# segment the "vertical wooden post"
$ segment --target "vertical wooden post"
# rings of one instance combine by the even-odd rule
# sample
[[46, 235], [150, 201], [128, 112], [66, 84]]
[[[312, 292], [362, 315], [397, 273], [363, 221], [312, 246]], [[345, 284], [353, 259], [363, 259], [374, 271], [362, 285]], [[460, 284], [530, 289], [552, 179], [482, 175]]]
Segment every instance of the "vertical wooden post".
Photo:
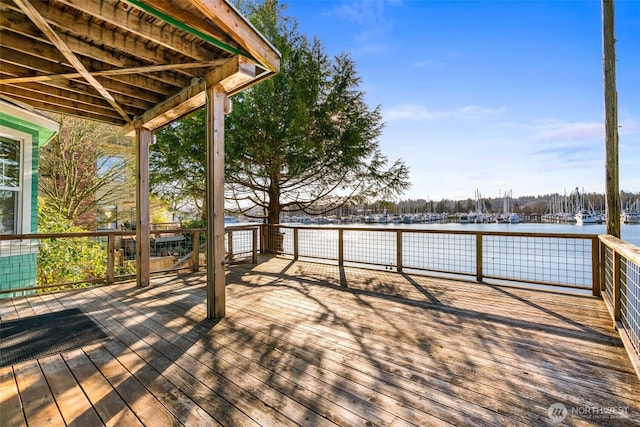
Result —
[[268, 237], [268, 226], [265, 224], [260, 224], [260, 253], [266, 253], [268, 246], [267, 247]]
[[115, 256], [115, 234], [109, 234], [107, 237], [107, 283], [110, 284], [114, 282]]
[[229, 230], [227, 234], [225, 231], [225, 235], [228, 235], [227, 242], [228, 261], [231, 262], [233, 259], [233, 230]]
[[297, 260], [299, 256], [299, 237], [298, 228], [294, 227], [293, 230], [293, 235], [294, 255], [294, 260]]
[[191, 268], [192, 272], [198, 272], [199, 270], [200, 255], [199, 251], [200, 245], [199, 241], [200, 239], [200, 232], [195, 231], [193, 235], [192, 252], [192, 258], [191, 262], [192, 266]]
[[613, 252], [613, 260], [612, 283], [613, 287], [612, 291], [613, 307], [614, 327], [616, 326], [616, 322], [620, 320], [621, 314], [621, 276], [620, 272], [621, 266], [621, 258], [619, 253], [615, 249]]
[[339, 266], [343, 266], [344, 264], [344, 240], [343, 238], [344, 234], [344, 230], [339, 228], [338, 233], [338, 260]]
[[476, 236], [476, 278], [477, 282], [483, 282], [483, 237], [482, 233], [477, 233]]
[[207, 177], [206, 182], [207, 208], [207, 317], [211, 319], [220, 319], [224, 317], [226, 309], [225, 278], [225, 268], [224, 264], [225, 254], [224, 239], [225, 235], [224, 224], [224, 108], [227, 96], [222, 87], [218, 85], [206, 87], [206, 125], [207, 147]]
[[398, 230], [397, 232], [396, 230], [396, 267], [398, 272], [402, 272], [403, 264], [402, 266], [403, 254], [402, 246], [403, 248], [402, 235], [402, 231]]
[[596, 296], [600, 296], [601, 292], [601, 283], [600, 270], [601, 272], [600, 263], [602, 258], [601, 255], [601, 248], [600, 241], [597, 236], [591, 239], [592, 257], [592, 295]]
[[621, 209], [620, 204], [618, 153], [618, 132], [617, 99], [615, 64], [614, 8], [612, 0], [602, 0], [603, 40], [603, 63], [604, 85], [605, 125], [606, 164], [605, 173], [606, 185], [605, 189], [606, 203], [606, 230], [607, 234], [620, 238], [620, 214]]
[[252, 230], [252, 262], [257, 265], [258, 259], [258, 229], [254, 228]]
[[136, 206], [136, 255], [137, 277], [137, 286], [142, 287], [149, 285], [150, 281], [150, 207], [149, 199], [149, 147], [152, 142], [153, 135], [151, 131], [143, 127], [136, 128], [136, 143], [137, 147], [136, 156], [137, 175]]

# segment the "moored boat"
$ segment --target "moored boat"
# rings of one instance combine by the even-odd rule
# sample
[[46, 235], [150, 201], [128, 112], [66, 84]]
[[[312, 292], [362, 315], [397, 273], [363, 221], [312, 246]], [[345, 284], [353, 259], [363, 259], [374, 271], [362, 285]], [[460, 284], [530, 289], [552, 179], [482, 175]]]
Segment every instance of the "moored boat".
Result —
[[575, 218], [577, 224], [595, 224], [598, 222], [595, 213], [589, 210], [583, 209], [576, 213]]
[[636, 209], [629, 208], [625, 208], [621, 213], [621, 221], [626, 224], [635, 224], [640, 223], [640, 215]]

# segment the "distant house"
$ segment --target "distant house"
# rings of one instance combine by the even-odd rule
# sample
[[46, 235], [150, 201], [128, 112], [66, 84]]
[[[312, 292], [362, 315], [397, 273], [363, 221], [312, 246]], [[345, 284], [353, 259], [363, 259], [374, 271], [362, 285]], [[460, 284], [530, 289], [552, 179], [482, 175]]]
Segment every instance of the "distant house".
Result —
[[[37, 207], [39, 148], [44, 145], [55, 135], [59, 128], [58, 123], [39, 113], [4, 98], [0, 98], [0, 234], [7, 235], [36, 233], [37, 229]], [[22, 241], [2, 240], [0, 244], [0, 290], [15, 289], [36, 285], [37, 245]], [[19, 293], [0, 294], [0, 297], [12, 296]]]

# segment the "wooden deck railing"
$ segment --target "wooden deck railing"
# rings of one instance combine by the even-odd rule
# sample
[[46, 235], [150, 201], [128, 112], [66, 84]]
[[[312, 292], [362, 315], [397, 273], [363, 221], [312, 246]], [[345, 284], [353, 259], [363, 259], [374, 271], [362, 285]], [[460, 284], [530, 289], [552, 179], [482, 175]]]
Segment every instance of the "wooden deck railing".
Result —
[[472, 278], [479, 282], [491, 280], [501, 282], [505, 281], [538, 286], [551, 286], [589, 290], [596, 296], [600, 291], [599, 250], [597, 235], [583, 234], [530, 233], [452, 230], [435, 230], [383, 227], [354, 227], [263, 225], [261, 250], [299, 258], [323, 259], [343, 264], [375, 267], [398, 271], [425, 272], [430, 274]]
[[640, 248], [609, 235], [601, 235], [600, 240], [602, 291], [603, 299], [608, 308], [616, 327], [620, 332], [621, 337], [637, 372], [640, 377]]
[[[98, 284], [108, 284], [136, 277], [135, 231], [98, 231], [79, 233], [56, 233], [13, 235], [0, 235], [0, 296], [27, 294], [37, 291], [58, 290]], [[207, 231], [203, 229], [156, 229], [151, 231], [150, 250], [151, 255], [150, 268], [152, 274], [163, 274], [196, 272], [206, 266], [205, 240]], [[234, 226], [225, 228], [225, 246], [227, 262], [232, 263], [247, 261], [257, 263], [258, 243], [258, 226]], [[25, 286], [20, 283], [31, 282]]]

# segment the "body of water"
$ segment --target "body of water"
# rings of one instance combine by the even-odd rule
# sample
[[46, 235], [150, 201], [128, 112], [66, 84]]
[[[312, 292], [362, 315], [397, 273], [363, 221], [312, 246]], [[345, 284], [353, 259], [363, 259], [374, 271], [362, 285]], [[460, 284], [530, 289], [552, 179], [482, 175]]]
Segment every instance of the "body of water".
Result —
[[[589, 224], [585, 225], [569, 224], [541, 223], [534, 223], [502, 224], [492, 223], [478, 224], [472, 223], [468, 224], [450, 223], [434, 223], [432, 224], [359, 224], [339, 225], [345, 227], [365, 227], [388, 228], [424, 229], [437, 230], [453, 230], [486, 231], [523, 232], [550, 233], [601, 234], [605, 234], [606, 228], [605, 224]], [[640, 224], [621, 224], [621, 238], [625, 241], [640, 247]]]

